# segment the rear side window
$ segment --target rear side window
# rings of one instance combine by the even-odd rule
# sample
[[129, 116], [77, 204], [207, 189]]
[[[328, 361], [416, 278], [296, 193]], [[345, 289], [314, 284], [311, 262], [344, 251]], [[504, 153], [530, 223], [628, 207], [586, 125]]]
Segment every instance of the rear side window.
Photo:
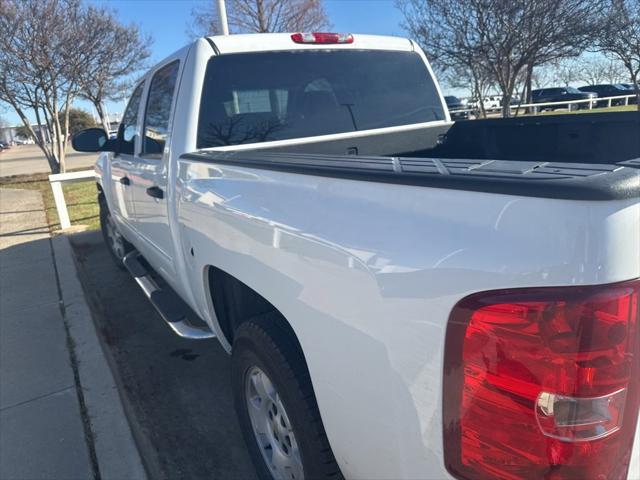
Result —
[[320, 51], [305, 51], [232, 54], [213, 57], [208, 64], [202, 93], [199, 117], [197, 147], [201, 148], [288, 139], [420, 123], [444, 119], [444, 113], [436, 87], [421, 57], [413, 52], [366, 51], [362, 50]]
[[138, 115], [144, 84], [144, 82], [138, 85], [134, 91], [130, 99], [122, 119], [121, 125], [118, 133], [119, 141], [119, 153], [128, 154], [134, 154], [134, 137], [137, 131], [138, 123]]
[[143, 154], [156, 157], [160, 157], [162, 155], [168, 134], [168, 130], [171, 110], [178, 73], [179, 67], [179, 62], [175, 61], [157, 71], [152, 78], [149, 90], [145, 115], [144, 126], [144, 137]]

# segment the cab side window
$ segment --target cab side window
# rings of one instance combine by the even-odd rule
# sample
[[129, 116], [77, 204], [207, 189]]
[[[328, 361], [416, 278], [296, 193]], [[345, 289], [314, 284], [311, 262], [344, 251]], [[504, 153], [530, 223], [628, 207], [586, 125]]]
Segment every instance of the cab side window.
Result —
[[138, 114], [142, 96], [144, 84], [142, 81], [135, 89], [130, 99], [122, 119], [118, 134], [119, 144], [119, 153], [130, 154], [134, 154], [134, 138], [137, 131], [138, 123]]
[[151, 157], [160, 158], [163, 152], [167, 137], [171, 110], [178, 73], [179, 67], [179, 62], [175, 61], [157, 71], [152, 78], [149, 90], [144, 122], [144, 134], [143, 155]]

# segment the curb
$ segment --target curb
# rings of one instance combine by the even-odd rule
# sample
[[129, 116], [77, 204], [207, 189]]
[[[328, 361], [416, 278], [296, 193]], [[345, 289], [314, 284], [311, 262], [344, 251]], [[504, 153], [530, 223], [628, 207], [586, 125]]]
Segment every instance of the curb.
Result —
[[64, 319], [70, 334], [77, 362], [77, 367], [85, 405], [88, 414], [98, 466], [99, 478], [103, 480], [144, 480], [148, 478], [139, 452], [125, 414], [116, 383], [102, 349], [84, 293], [78, 277], [68, 236], [56, 236], [51, 239], [56, 267], [58, 274]]

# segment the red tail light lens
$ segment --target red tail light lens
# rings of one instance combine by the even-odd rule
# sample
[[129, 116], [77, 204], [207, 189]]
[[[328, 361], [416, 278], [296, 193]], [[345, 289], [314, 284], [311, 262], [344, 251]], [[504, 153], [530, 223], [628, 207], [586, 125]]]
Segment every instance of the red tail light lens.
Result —
[[600, 286], [521, 289], [487, 292], [470, 296], [458, 303], [451, 314], [446, 336], [444, 391], [444, 442], [446, 466], [453, 475], [466, 479], [623, 479], [627, 474], [640, 404], [640, 356], [639, 311], [640, 279], [629, 282]]
[[349, 34], [318, 32], [312, 33], [295, 33], [291, 35], [291, 39], [296, 43], [305, 44], [351, 44], [354, 40], [353, 35]]

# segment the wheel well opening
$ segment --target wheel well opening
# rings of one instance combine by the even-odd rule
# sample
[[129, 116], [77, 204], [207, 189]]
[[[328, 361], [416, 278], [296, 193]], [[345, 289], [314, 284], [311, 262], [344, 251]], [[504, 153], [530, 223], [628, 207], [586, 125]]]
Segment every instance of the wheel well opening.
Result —
[[208, 281], [210, 298], [221, 329], [229, 344], [233, 344], [234, 334], [241, 324], [255, 317], [276, 311], [282, 319], [281, 326], [290, 332], [296, 338], [292, 328], [281, 313], [272, 304], [250, 287], [231, 275], [216, 267], [208, 266]]

